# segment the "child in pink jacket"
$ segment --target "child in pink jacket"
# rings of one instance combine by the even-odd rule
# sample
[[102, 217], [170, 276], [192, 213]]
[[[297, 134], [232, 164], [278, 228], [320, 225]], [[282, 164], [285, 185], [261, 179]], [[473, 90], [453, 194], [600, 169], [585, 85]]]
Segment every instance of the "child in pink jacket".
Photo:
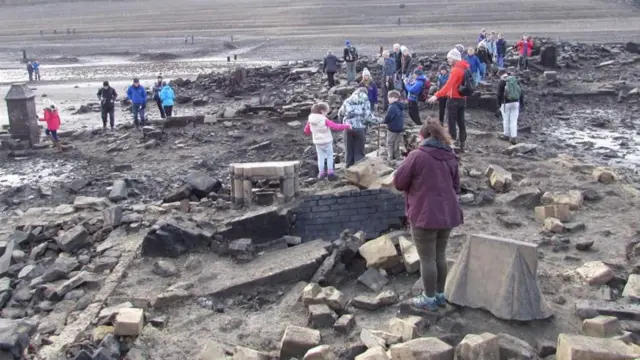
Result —
[[[331, 131], [340, 131], [352, 129], [349, 124], [338, 124], [326, 118], [331, 109], [327, 103], [322, 102], [313, 105], [304, 132], [308, 135], [312, 135], [313, 142], [316, 148], [319, 173], [318, 178], [322, 179], [326, 177], [330, 180], [335, 180], [334, 167], [333, 139]], [[326, 162], [326, 173], [325, 170], [325, 160]]]
[[58, 111], [57, 112], [56, 106], [52, 104], [48, 107], [44, 109], [44, 117], [39, 120], [47, 123], [47, 128], [45, 132], [48, 135], [50, 135], [54, 146], [61, 152], [61, 145], [57, 133], [60, 127], [60, 123], [61, 123]]

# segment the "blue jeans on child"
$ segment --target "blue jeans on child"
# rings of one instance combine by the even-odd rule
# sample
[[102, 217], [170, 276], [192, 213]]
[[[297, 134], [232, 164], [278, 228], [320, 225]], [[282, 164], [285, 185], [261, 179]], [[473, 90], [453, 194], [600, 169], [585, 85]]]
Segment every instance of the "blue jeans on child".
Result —
[[473, 80], [476, 85], [482, 80], [481, 70], [477, 70], [473, 75]]
[[57, 142], [59, 141], [59, 139], [57, 135], [57, 131], [55, 130], [51, 130], [47, 129], [46, 128], [45, 133], [48, 137], [50, 135], [52, 139], [52, 141]]
[[497, 56], [497, 63], [499, 67], [500, 68], [504, 68], [504, 55], [500, 54], [499, 54]]
[[138, 126], [139, 123], [138, 118], [138, 116], [140, 120], [140, 124], [143, 125], [145, 124], [145, 109], [146, 105], [144, 104], [133, 104], [132, 107], [133, 116], [135, 125]]
[[[333, 155], [334, 157], [333, 148], [333, 144], [334, 143], [330, 142], [326, 144], [316, 144], [317, 157], [317, 161], [318, 165], [319, 175], [329, 174], [333, 174], [334, 170]], [[326, 162], [326, 168], [327, 172], [325, 172], [325, 160]]]

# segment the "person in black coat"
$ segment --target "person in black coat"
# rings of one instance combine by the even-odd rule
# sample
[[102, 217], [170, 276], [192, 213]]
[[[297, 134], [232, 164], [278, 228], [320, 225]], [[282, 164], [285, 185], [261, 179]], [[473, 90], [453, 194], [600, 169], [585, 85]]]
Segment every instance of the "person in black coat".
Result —
[[335, 55], [333, 55], [331, 51], [328, 51], [323, 63], [323, 71], [327, 76], [328, 84], [329, 88], [335, 87], [335, 82], [334, 78], [335, 74], [338, 70], [340, 61]]

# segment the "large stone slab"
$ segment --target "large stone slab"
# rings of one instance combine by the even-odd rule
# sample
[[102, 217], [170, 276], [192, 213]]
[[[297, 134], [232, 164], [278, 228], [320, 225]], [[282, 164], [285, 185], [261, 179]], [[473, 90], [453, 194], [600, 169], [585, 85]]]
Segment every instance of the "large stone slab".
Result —
[[500, 319], [525, 321], [548, 318], [551, 314], [547, 304], [540, 290], [537, 278], [537, 245], [514, 240], [485, 235], [471, 235], [454, 266], [449, 273], [446, 284], [445, 293], [449, 302], [458, 305], [486, 309]]
[[577, 315], [582, 318], [593, 318], [602, 315], [614, 316], [621, 320], [629, 320], [640, 321], [640, 304], [628, 304], [606, 301], [577, 300], [575, 306]]
[[391, 359], [408, 360], [453, 360], [454, 356], [454, 350], [451, 346], [439, 339], [435, 338], [419, 338], [404, 343], [393, 345], [390, 349]]
[[378, 189], [382, 187], [382, 184], [387, 176], [393, 172], [393, 168], [389, 167], [385, 162], [384, 159], [378, 158], [366, 158], [345, 170], [345, 177], [351, 182], [364, 188], [373, 189]]
[[556, 354], [556, 360], [632, 360], [640, 357], [640, 347], [632, 344], [627, 344], [620, 340], [613, 339], [597, 338], [579, 335], [561, 334], [558, 337], [558, 344]]
[[211, 240], [213, 234], [198, 228], [192, 223], [186, 221], [182, 222], [171, 221], [169, 222], [162, 222], [155, 225], [149, 230], [143, 241], [142, 248], [142, 255], [152, 257], [176, 257], [190, 250], [200, 249], [209, 247]]
[[288, 209], [273, 206], [249, 212], [239, 217], [232, 219], [225, 223], [226, 229], [217, 233], [227, 239], [251, 238], [255, 244], [259, 244], [278, 239], [289, 234], [289, 230], [291, 226], [291, 221]]

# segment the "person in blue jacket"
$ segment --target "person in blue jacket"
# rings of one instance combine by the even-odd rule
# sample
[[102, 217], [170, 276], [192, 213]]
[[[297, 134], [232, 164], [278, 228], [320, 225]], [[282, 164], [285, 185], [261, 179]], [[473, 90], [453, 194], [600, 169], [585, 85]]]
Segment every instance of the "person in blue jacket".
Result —
[[162, 88], [159, 93], [159, 94], [166, 117], [172, 117], [172, 111], [174, 104], [175, 94], [172, 88], [165, 82], [162, 83]]
[[[129, 86], [127, 93], [128, 98], [132, 101], [132, 108], [134, 123], [137, 128], [144, 126], [145, 122], [145, 111], [147, 100], [147, 96], [145, 88], [141, 86], [140, 82], [138, 78], [133, 78], [133, 85]], [[139, 115], [140, 121], [137, 120]]]
[[414, 72], [415, 80], [411, 81], [409, 79], [405, 80], [405, 88], [408, 94], [408, 109], [409, 115], [413, 122], [417, 125], [422, 125], [419, 112], [418, 103], [423, 90], [427, 82], [428, 81], [421, 68], [417, 68]]
[[466, 59], [470, 67], [469, 69], [473, 75], [473, 78], [476, 85], [481, 81], [482, 75], [481, 70], [482, 66], [480, 60], [475, 54], [475, 50], [472, 46], [467, 49], [467, 55]]

